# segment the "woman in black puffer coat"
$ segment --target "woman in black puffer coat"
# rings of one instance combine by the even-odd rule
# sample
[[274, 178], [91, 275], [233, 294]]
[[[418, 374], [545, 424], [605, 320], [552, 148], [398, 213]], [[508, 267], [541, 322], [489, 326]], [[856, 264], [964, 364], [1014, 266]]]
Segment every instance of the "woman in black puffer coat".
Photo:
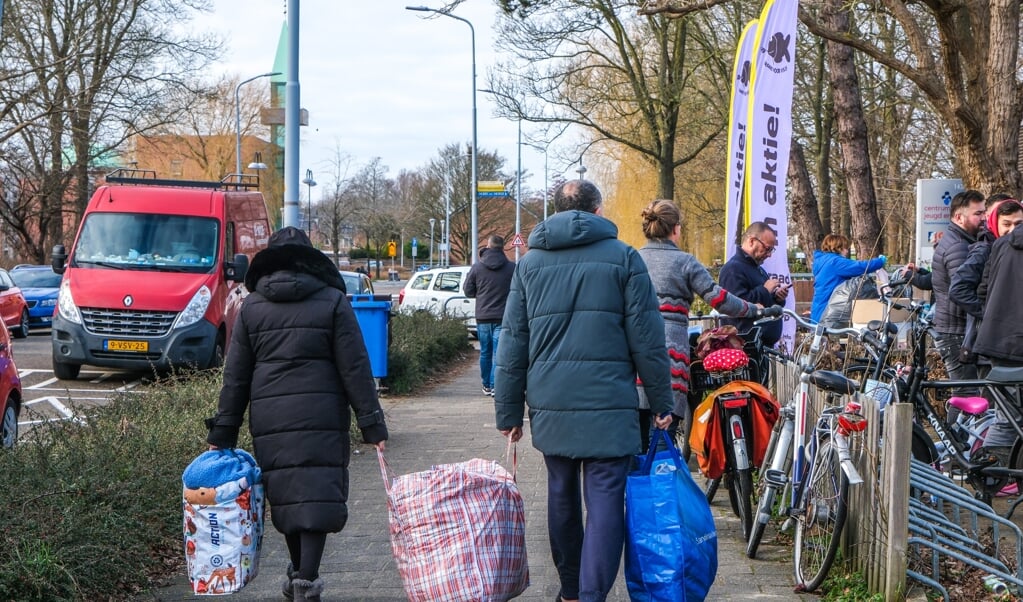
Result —
[[217, 415], [207, 421], [210, 447], [234, 447], [247, 407], [255, 455], [260, 465], [275, 528], [285, 536], [292, 562], [283, 594], [296, 600], [318, 600], [324, 584], [317, 574], [327, 533], [341, 531], [347, 519], [350, 411], [354, 409], [364, 440], [383, 450], [387, 432], [363, 338], [337, 269], [325, 255], [313, 247], [303, 231], [288, 226], [271, 236], [268, 248], [255, 255], [244, 282], [249, 291], [236, 321], [224, 367], [224, 379]]

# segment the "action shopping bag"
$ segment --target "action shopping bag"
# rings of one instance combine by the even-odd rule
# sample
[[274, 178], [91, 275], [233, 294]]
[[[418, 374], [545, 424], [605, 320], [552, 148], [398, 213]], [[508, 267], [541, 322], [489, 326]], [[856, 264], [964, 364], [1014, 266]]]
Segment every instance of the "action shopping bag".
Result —
[[392, 549], [409, 602], [502, 602], [520, 595], [529, 585], [526, 551], [524, 505], [512, 474], [495, 462], [475, 459], [460, 463], [434, 466], [428, 470], [392, 478], [383, 453], [377, 451], [387, 494]]
[[187, 569], [193, 592], [198, 595], [218, 595], [238, 592], [257, 575], [263, 531], [264, 496], [260, 470], [251, 455], [241, 450], [209, 450], [196, 458], [183, 473], [183, 527]]
[[[640, 468], [628, 474], [626, 486], [626, 522], [625, 573], [630, 598], [634, 602], [700, 602], [704, 600], [715, 578], [717, 569], [717, 546], [716, 529], [711, 511], [704, 494], [695, 483], [672, 440], [664, 430], [654, 429], [648, 454], [637, 456]], [[657, 453], [657, 437], [663, 437], [668, 449]]]

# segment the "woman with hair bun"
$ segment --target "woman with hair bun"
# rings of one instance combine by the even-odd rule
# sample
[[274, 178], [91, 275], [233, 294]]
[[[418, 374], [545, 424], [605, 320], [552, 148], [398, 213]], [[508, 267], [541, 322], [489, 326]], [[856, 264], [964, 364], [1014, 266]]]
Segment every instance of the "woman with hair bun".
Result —
[[[665, 340], [670, 358], [672, 387], [674, 396], [674, 415], [685, 422], [687, 431], [692, 412], [688, 402], [690, 352], [688, 326], [689, 309], [696, 296], [703, 298], [712, 308], [723, 314], [734, 317], [753, 317], [761, 307], [731, 294], [717, 284], [708, 271], [694, 256], [678, 248], [681, 231], [681, 213], [673, 201], [661, 199], [651, 202], [642, 212], [642, 226], [647, 242], [639, 251], [647, 267], [658, 298], [659, 308], [665, 324]], [[644, 451], [649, 442], [650, 411], [640, 386], [640, 420]]]

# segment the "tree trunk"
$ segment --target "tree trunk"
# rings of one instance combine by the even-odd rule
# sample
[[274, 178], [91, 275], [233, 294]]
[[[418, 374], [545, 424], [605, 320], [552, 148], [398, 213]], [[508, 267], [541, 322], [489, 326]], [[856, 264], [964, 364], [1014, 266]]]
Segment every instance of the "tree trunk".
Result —
[[790, 158], [788, 168], [788, 178], [791, 194], [790, 198], [791, 218], [799, 238], [800, 247], [806, 255], [806, 262], [808, 267], [812, 267], [813, 253], [817, 249], [825, 233], [818, 210], [817, 200], [814, 195], [803, 149], [794, 138], [791, 144]]
[[[843, 168], [846, 183], [850, 213], [851, 234], [859, 258], [873, 257], [883, 252], [883, 239], [873, 184], [867, 135], [852, 47], [830, 41], [827, 45], [831, 83], [833, 91], [837, 130], [837, 139], [842, 150]], [[850, 27], [849, 11], [843, 8], [845, 0], [828, 0], [824, 10], [824, 19], [834, 31], [848, 31]]]

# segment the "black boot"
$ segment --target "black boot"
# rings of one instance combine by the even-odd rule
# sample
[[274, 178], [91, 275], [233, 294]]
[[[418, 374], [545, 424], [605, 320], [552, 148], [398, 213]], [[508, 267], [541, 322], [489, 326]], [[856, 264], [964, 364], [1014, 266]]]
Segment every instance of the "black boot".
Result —
[[306, 601], [320, 602], [320, 596], [324, 588], [324, 584], [321, 578], [310, 581], [299, 578], [295, 578], [292, 582], [293, 592], [293, 602], [308, 602]]

